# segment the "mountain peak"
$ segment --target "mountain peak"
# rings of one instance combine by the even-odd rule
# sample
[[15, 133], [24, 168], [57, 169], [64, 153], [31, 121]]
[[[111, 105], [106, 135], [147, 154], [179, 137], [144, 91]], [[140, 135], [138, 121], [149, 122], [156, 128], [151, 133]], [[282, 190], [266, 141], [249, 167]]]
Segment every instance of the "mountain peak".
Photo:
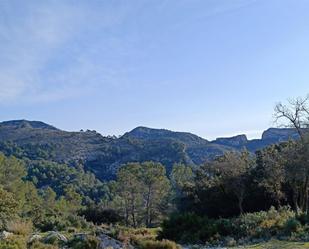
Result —
[[27, 128], [36, 129], [55, 130], [59, 130], [53, 126], [50, 125], [40, 121], [32, 121], [21, 119], [23, 120], [17, 120], [5, 121], [0, 123], [0, 126], [5, 127], [9, 127], [17, 129], [18, 128]]
[[262, 135], [262, 139], [267, 139], [271, 140], [275, 138], [279, 141], [285, 141], [291, 139], [298, 139], [299, 137], [298, 133], [297, 133], [296, 129], [292, 128], [270, 128], [265, 131], [264, 131]]
[[248, 140], [246, 135], [242, 134], [243, 135], [239, 135], [231, 137], [226, 137], [218, 138], [214, 141], [213, 142], [217, 144], [220, 144], [230, 146], [237, 146], [235, 147], [243, 146], [248, 143]]
[[150, 128], [142, 126], [139, 126], [128, 132], [124, 134], [124, 137], [131, 137], [139, 139], [149, 140], [160, 139], [172, 139], [177, 140], [184, 143], [197, 144], [202, 144], [209, 143], [207, 140], [188, 132], [178, 132], [165, 129], [160, 129]]

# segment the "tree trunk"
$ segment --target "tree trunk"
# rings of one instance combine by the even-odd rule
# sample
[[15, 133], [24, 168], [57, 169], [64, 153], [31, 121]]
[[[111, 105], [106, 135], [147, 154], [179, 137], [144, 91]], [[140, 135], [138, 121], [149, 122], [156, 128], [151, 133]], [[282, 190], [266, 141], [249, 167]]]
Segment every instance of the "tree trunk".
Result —
[[151, 192], [151, 188], [149, 185], [146, 199], [146, 219], [145, 224], [146, 222], [146, 227], [149, 227], [150, 225], [150, 206]]
[[240, 197], [238, 200], [238, 204], [240, 215], [244, 214], [243, 213], [243, 205], [242, 207], [243, 201], [243, 197]]
[[294, 189], [293, 193], [293, 197], [294, 207], [296, 214], [299, 214], [298, 198], [298, 194]]

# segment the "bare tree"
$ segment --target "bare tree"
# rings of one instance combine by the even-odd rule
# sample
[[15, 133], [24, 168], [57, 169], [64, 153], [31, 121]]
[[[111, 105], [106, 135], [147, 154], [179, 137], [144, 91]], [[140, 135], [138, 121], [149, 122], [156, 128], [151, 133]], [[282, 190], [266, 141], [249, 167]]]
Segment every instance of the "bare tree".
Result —
[[296, 129], [300, 137], [300, 142], [296, 142], [294, 147], [288, 149], [285, 153], [287, 158], [286, 159], [287, 162], [286, 167], [290, 181], [289, 182], [293, 190], [293, 196], [296, 209], [300, 208], [302, 211], [307, 212], [308, 210], [308, 204], [309, 198], [308, 194], [309, 188], [309, 139], [308, 135], [309, 125], [309, 94], [304, 98], [298, 98], [289, 100], [288, 104], [284, 104], [280, 103], [276, 105], [274, 117], [277, 122], [283, 120], [282, 125], [286, 127], [291, 127]]
[[295, 128], [297, 131], [299, 135], [302, 142], [304, 142], [304, 138], [305, 134], [309, 127], [309, 96], [308, 94], [305, 98], [301, 98], [301, 97], [293, 99], [288, 100], [288, 104], [285, 104], [279, 103], [275, 106], [275, 110], [274, 116], [275, 120], [278, 124], [279, 121], [284, 120], [281, 126], [290, 127]]

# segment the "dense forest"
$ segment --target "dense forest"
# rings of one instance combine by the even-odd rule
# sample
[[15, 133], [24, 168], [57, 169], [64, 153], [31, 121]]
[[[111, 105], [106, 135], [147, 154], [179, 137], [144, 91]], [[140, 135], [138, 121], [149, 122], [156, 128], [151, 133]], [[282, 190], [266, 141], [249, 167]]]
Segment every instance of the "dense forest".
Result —
[[[58, 143], [29, 143], [29, 137], [23, 135], [23, 139], [8, 140], [14, 133], [11, 122], [9, 134], [2, 133], [0, 148], [0, 204], [0, 249], [29, 248], [90, 248], [180, 248], [180, 244], [218, 245], [233, 246], [253, 243], [258, 240], [279, 239], [305, 241], [309, 239], [309, 105], [309, 98], [300, 98], [275, 106], [274, 116], [279, 125], [288, 126], [282, 139], [267, 138], [273, 142], [253, 150], [243, 136], [232, 140], [216, 140], [216, 144], [188, 134], [171, 134], [178, 136], [178, 140], [158, 138], [169, 133], [162, 129], [155, 139], [152, 133], [146, 133], [151, 142], [152, 150], [146, 150], [133, 160], [117, 165], [111, 160], [110, 168], [114, 166], [112, 178], [102, 178], [98, 171], [100, 167], [93, 166], [90, 170], [82, 157], [71, 160], [54, 159], [60, 156], [59, 149], [70, 154], [73, 147], [54, 147]], [[220, 144], [224, 143], [221, 148], [228, 148], [200, 163], [194, 163], [194, 154], [187, 153], [204, 145], [209, 149]], [[117, 151], [113, 151], [116, 147], [105, 147], [100, 153], [112, 150], [111, 155], [120, 154], [133, 148], [113, 137], [105, 138], [89, 132], [85, 136], [100, 140], [100, 147], [112, 143], [123, 143], [123, 147]], [[47, 131], [49, 137], [61, 131], [41, 123], [39, 129]], [[61, 140], [71, 139], [77, 134], [63, 134]], [[173, 161], [169, 155], [177, 152], [177, 158], [187, 159]], [[132, 132], [136, 137], [141, 136], [141, 130]], [[80, 155], [89, 148], [87, 143]], [[150, 144], [145, 141], [140, 149]], [[179, 139], [185, 139], [185, 143], [178, 143]], [[97, 147], [99, 142], [91, 145]], [[16, 133], [22, 132], [18, 128]], [[129, 139], [127, 134], [124, 139]]]

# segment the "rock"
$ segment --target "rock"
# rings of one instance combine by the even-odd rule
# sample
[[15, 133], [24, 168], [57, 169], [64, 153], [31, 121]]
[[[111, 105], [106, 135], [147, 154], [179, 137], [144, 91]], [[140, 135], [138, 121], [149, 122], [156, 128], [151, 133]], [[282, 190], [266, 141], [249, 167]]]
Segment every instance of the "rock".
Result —
[[52, 231], [53, 232], [49, 232], [47, 236], [44, 238], [44, 242], [47, 243], [52, 242], [56, 240], [61, 241], [59, 242], [67, 243], [68, 239], [63, 235], [58, 232]]
[[78, 233], [73, 235], [74, 239], [78, 240], [85, 241], [87, 240], [88, 234], [84, 233]]
[[[128, 245], [117, 240], [112, 238], [104, 233], [100, 232], [98, 232], [96, 237], [99, 242], [99, 249], [133, 249], [135, 248], [130, 245]], [[74, 239], [74, 240], [85, 241], [87, 241], [88, 240], [90, 235], [86, 233], [78, 233], [73, 235]]]
[[232, 237], [226, 237], [224, 240], [224, 244], [228, 247], [232, 247], [237, 245], [237, 244], [236, 240]]
[[28, 243], [33, 243], [33, 242], [42, 240], [42, 236], [38, 234], [35, 234], [33, 235], [29, 238]]
[[103, 249], [111, 248], [114, 249], [135, 249], [130, 245], [126, 245], [123, 243], [119, 241], [112, 238], [105, 234], [101, 234], [96, 238], [98, 238], [100, 242], [100, 247], [98, 248]]
[[0, 234], [0, 240], [4, 240], [10, 237], [10, 236], [14, 236], [12, 235], [14, 234], [6, 231], [2, 231]]

